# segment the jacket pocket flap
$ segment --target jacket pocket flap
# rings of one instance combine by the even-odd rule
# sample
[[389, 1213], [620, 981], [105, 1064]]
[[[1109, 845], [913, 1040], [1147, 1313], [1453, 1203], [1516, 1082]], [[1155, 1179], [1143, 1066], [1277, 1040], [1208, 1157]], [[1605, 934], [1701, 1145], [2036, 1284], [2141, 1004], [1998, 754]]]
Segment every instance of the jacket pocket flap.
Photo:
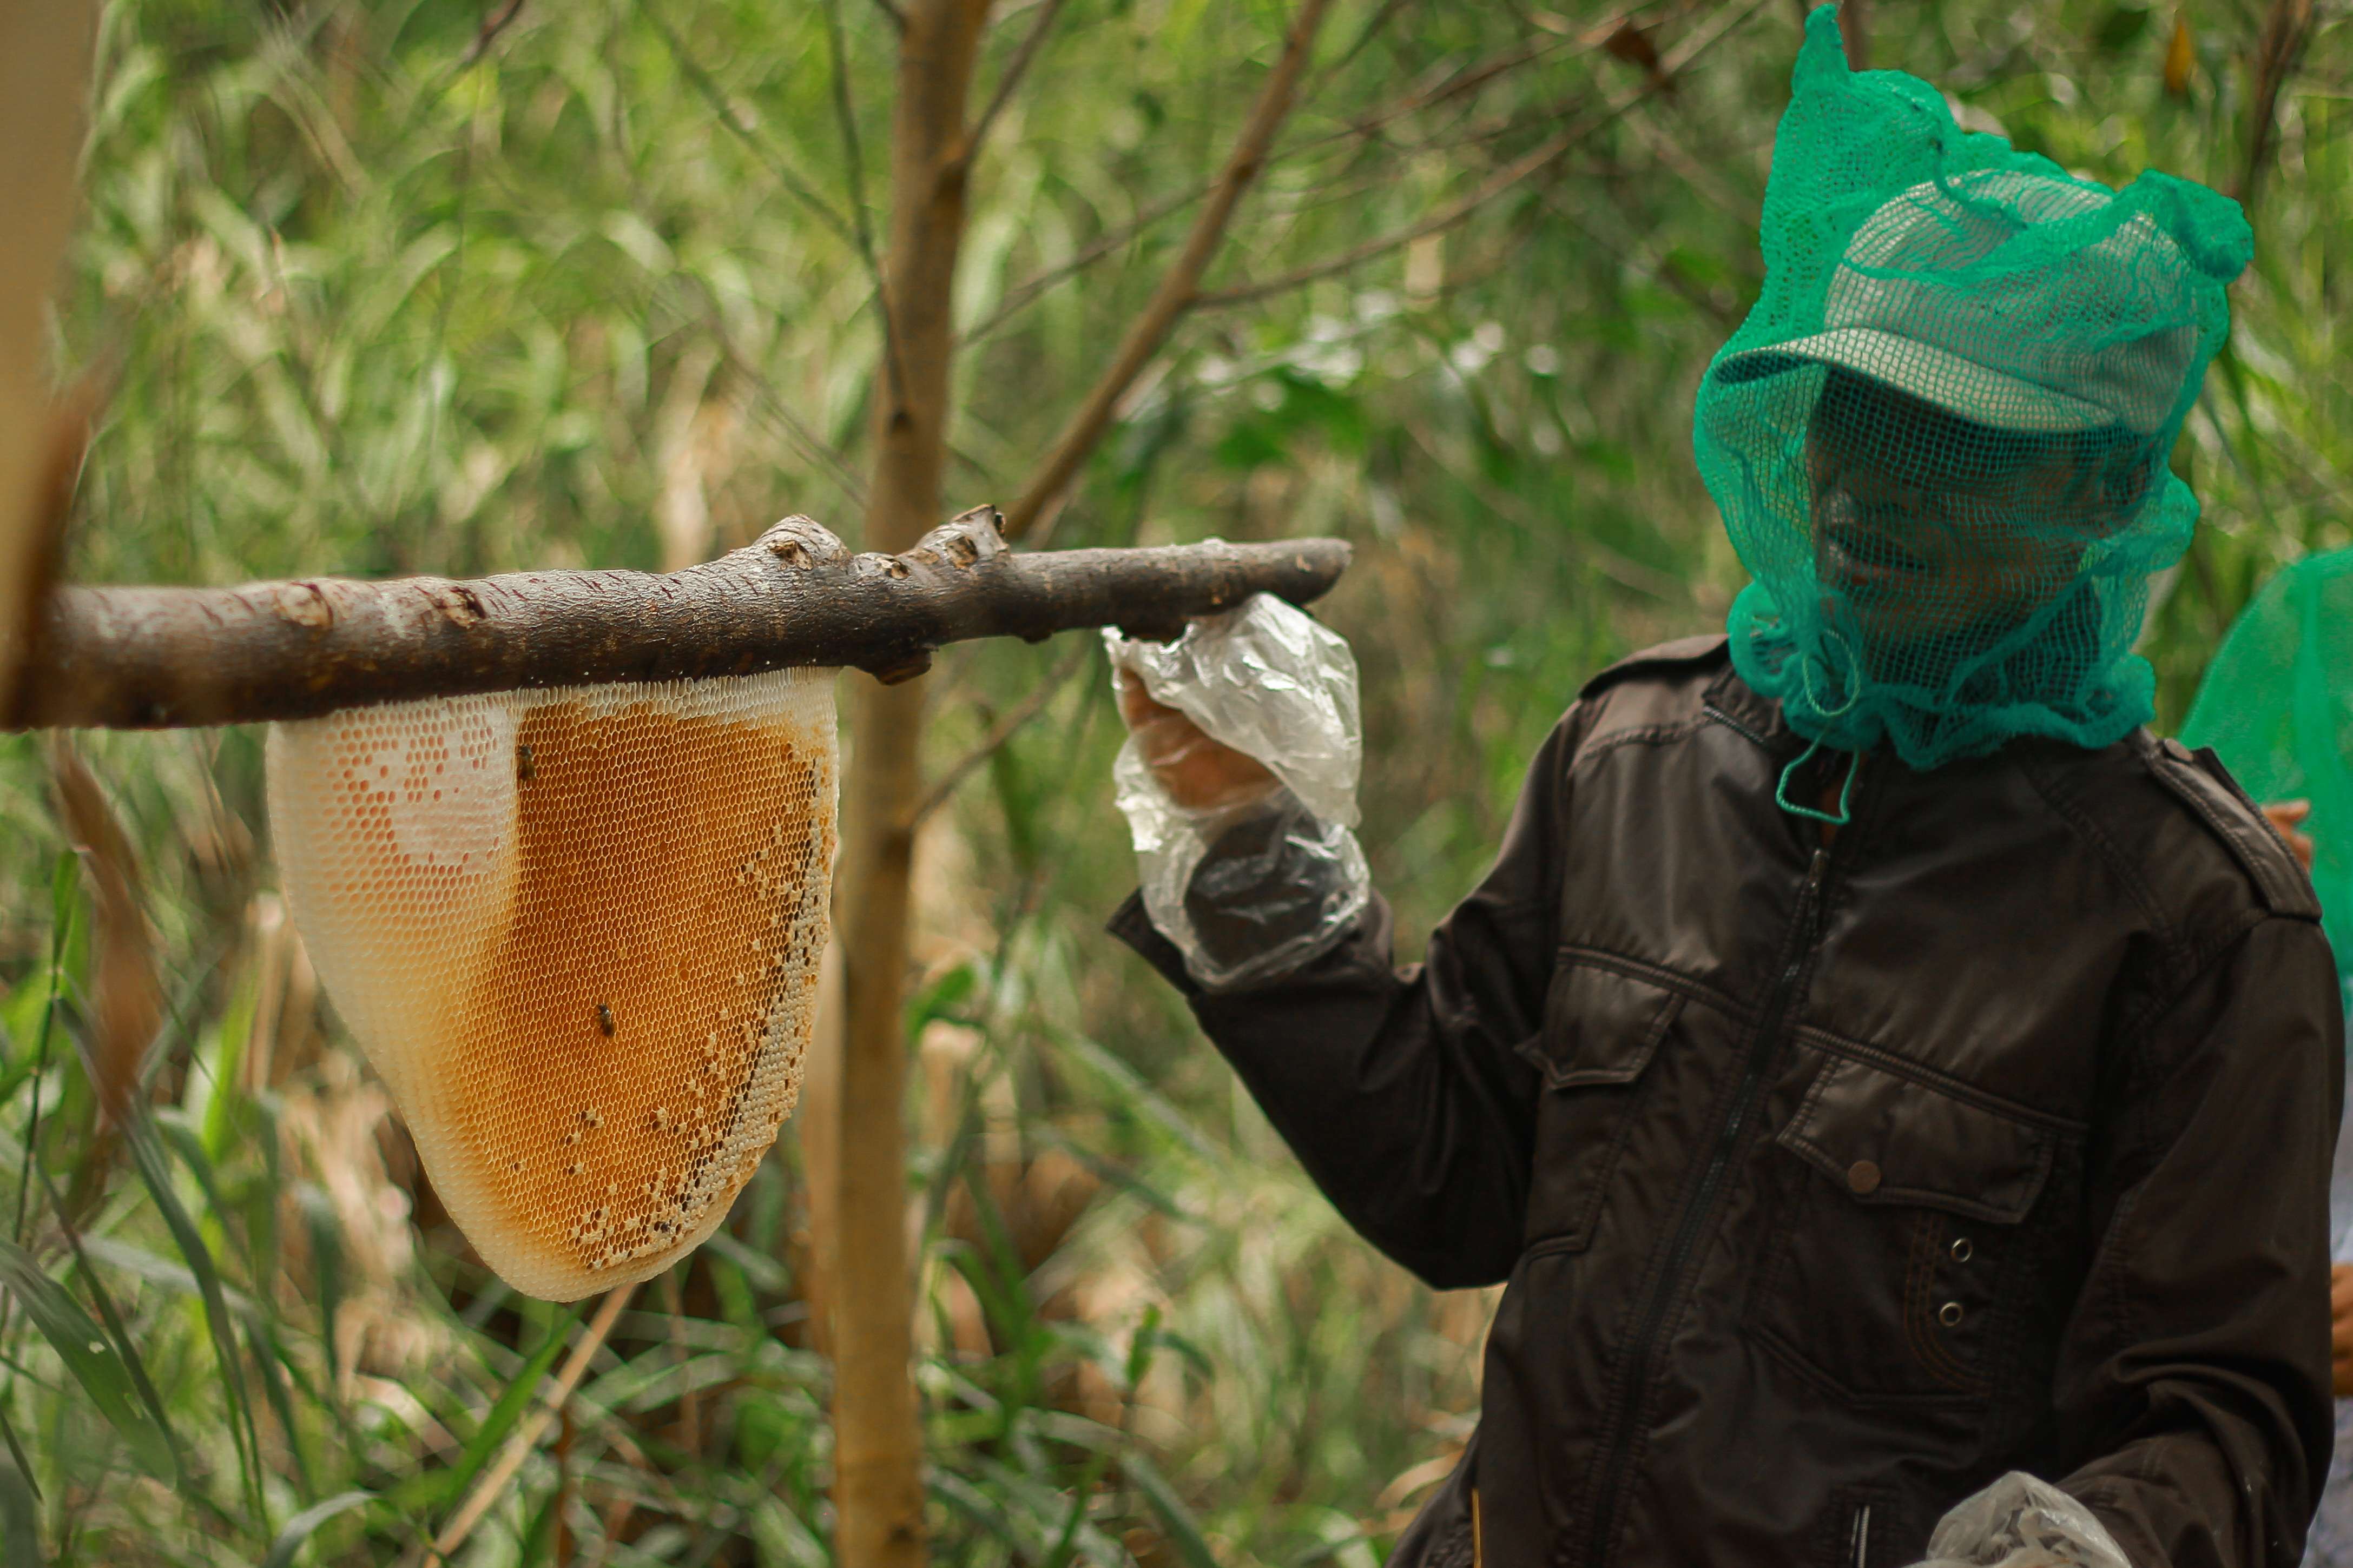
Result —
[[1576, 959], [1563, 959], [1549, 984], [1542, 1032], [1519, 1046], [1520, 1054], [1541, 1070], [1548, 1088], [1562, 1089], [1630, 1084], [1641, 1077], [1684, 1000], [1680, 993], [1654, 982]]
[[1996, 1223], [2017, 1224], [2031, 1212], [2052, 1164], [2055, 1133], [1970, 1100], [1854, 1059], [1834, 1058], [1828, 1063], [1778, 1140], [1860, 1203], [1924, 1205]]

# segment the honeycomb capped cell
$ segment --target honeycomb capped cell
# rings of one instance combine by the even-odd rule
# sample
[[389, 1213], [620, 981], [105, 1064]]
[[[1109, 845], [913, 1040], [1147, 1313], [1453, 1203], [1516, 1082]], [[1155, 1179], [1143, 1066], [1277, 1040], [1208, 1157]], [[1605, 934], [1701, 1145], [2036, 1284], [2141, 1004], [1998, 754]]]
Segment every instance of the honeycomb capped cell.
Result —
[[329, 994], [396, 1099], [444, 1204], [489, 1265], [520, 1291], [565, 1300], [656, 1274], [712, 1231], [795, 1104], [812, 1017], [815, 966], [827, 941], [838, 781], [830, 670], [788, 670], [709, 681], [619, 684], [389, 704], [272, 727], [268, 760], [271, 825], [286, 896]]

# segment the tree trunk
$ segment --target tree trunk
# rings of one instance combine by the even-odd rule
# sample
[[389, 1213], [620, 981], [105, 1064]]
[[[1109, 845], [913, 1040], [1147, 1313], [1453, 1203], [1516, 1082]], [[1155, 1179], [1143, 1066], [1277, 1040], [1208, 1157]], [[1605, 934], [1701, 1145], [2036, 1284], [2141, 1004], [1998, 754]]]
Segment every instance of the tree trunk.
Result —
[[49, 0], [0, 10], [0, 212], [7, 215], [7, 228], [0, 237], [0, 702], [5, 702], [32, 616], [54, 567], [56, 539], [80, 458], [81, 436], [51, 407], [45, 314], [66, 249], [74, 215], [77, 166], [85, 129], [97, 7], [87, 0]]
[[968, 637], [1010, 635], [1036, 640], [1062, 629], [1115, 624], [1143, 634], [1266, 590], [1300, 603], [1320, 595], [1345, 564], [1347, 546], [1333, 540], [1016, 555], [1002, 544], [993, 508], [964, 514], [900, 556], [850, 555], [834, 536], [804, 519], [786, 519], [753, 545], [683, 573], [580, 572], [515, 574], [462, 583], [426, 577], [372, 583], [328, 579], [226, 588], [68, 588], [54, 594], [42, 620], [14, 723], [22, 727], [157, 728], [292, 719], [394, 700], [609, 681], [694, 679], [795, 666], [859, 666], [890, 679], [920, 671], [934, 647]]
[[[925, 1556], [921, 1429], [913, 1371], [913, 1287], [903, 1230], [905, 1054], [902, 1016], [923, 687], [914, 682], [855, 684], [839, 899], [846, 1016], [837, 1145], [839, 1216], [834, 1301], [836, 1561], [845, 1568], [919, 1568]], [[953, 283], [965, 213], [968, 137], [965, 105], [989, 0], [914, 0], [904, 7], [893, 115], [891, 227], [881, 288], [885, 343], [874, 401], [876, 462], [865, 519], [867, 547], [887, 552], [906, 549], [940, 511], [954, 336]]]

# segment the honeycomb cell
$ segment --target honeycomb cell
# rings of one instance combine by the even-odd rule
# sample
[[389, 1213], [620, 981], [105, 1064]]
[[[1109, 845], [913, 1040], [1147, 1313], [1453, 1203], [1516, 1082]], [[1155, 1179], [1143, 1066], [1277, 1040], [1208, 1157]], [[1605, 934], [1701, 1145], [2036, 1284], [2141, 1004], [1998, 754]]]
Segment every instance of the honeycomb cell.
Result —
[[489, 1266], [520, 1291], [561, 1301], [652, 1276], [709, 1235], [770, 1144], [797, 1098], [828, 924], [836, 826], [837, 762], [830, 670], [790, 670], [705, 681], [621, 684], [389, 704], [272, 728], [269, 758], [270, 816], [286, 896], [328, 993], [398, 1103], [443, 1202]]

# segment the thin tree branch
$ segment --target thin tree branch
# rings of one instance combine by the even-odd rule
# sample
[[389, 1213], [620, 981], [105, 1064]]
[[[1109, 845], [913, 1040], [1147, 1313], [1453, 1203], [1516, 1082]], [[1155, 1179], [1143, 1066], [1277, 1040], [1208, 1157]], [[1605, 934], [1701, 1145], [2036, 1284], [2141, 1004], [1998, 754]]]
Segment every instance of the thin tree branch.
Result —
[[1525, 43], [1487, 58], [1440, 75], [1437, 80], [1340, 128], [1282, 148], [1272, 153], [1270, 162], [1286, 162], [1338, 141], [1368, 141], [1381, 129], [1409, 116], [1472, 92], [1568, 46], [1563, 40], [1546, 38]]
[[1838, 22], [1843, 48], [1851, 70], [1859, 72], [1870, 69], [1870, 33], [1868, 0], [1839, 0]]
[[839, 14], [839, 0], [825, 0], [824, 9], [832, 66], [832, 100], [845, 150], [855, 241], [870, 273], [879, 273], [866, 203], [863, 157], [847, 75], [846, 48]]
[[1014, 554], [1002, 541], [996, 509], [982, 507], [934, 530], [903, 555], [852, 554], [836, 537], [806, 518], [786, 518], [754, 544], [669, 576], [621, 571], [520, 574], [467, 582], [422, 577], [375, 583], [329, 579], [250, 584], [240, 588], [90, 587], [58, 589], [45, 609], [45, 637], [26, 683], [21, 726], [147, 729], [296, 719], [367, 704], [427, 697], [618, 681], [699, 679], [790, 667], [858, 666], [890, 682], [921, 672], [939, 646], [982, 637], [1015, 635], [1034, 641], [1062, 630], [1116, 624], [1140, 635], [1172, 635], [1187, 616], [1215, 612], [1262, 590], [1302, 604], [1323, 595], [1345, 567], [1349, 547], [1335, 540]]
[[862, 152], [847, 74], [846, 47], [839, 17], [839, 0], [825, 0], [824, 9], [832, 66], [832, 98], [846, 155], [855, 244], [869, 278], [876, 280], [875, 304], [881, 321], [883, 360], [892, 397], [899, 396], [904, 381], [889, 295], [881, 286], [881, 271], [875, 248], [867, 207]]
[[1457, 226], [1490, 201], [1505, 193], [1576, 145], [1593, 127], [1582, 126], [1557, 133], [1495, 174], [1475, 191], [1422, 221], [1366, 242], [1341, 255], [1260, 282], [1204, 293], [1197, 300], [1201, 309], [1215, 309], [1250, 304], [1348, 270], [1419, 239]]
[[1006, 291], [995, 311], [963, 334], [960, 342], [966, 345], [985, 338], [1049, 289], [1128, 243], [1166, 217], [1200, 199], [1217, 186], [1211, 179], [1147, 206], [1133, 220], [1102, 235], [1067, 260], [1034, 275]]
[[[1147, 205], [1134, 219], [1102, 235], [1066, 261], [1042, 270], [1008, 289], [994, 312], [964, 332], [960, 341], [966, 345], [987, 337], [1051, 289], [1127, 244], [1176, 212], [1197, 202], [1219, 186], [1214, 177]], [[1266, 161], [1270, 168], [1342, 141], [1372, 142], [1379, 130], [1403, 117], [1440, 103], [1542, 59], [1556, 44], [1546, 43], [1532, 47], [1519, 47], [1443, 77], [1440, 81], [1345, 128], [1270, 152]], [[1483, 133], [1490, 136], [1518, 126], [1523, 121], [1515, 116]]]
[[1327, 80], [1356, 58], [1386, 26], [1408, 0], [1382, 0], [1382, 4], [1359, 32], [1356, 39], [1320, 72], [1320, 79]]
[[459, 70], [469, 68], [481, 59], [496, 38], [517, 18], [522, 7], [523, 0], [509, 0], [498, 12], [483, 19], [476, 37], [459, 60]]
[[1055, 698], [1092, 649], [1083, 639], [1076, 644], [1020, 703], [999, 718], [979, 742], [942, 774], [912, 812], [911, 824], [918, 826], [953, 795], [966, 777], [1004, 746]]
[[1005, 68], [989, 101], [966, 135], [960, 161], [967, 166], [976, 157], [994, 124], [1034, 60], [1066, 0], [1042, 0], [1036, 19]]
[[705, 317], [731, 368], [749, 381], [771, 416], [785, 431], [788, 440], [818, 464], [854, 505], [863, 508], [866, 498], [866, 484], [842, 454], [801, 419], [762, 369], [741, 350], [727, 329], [725, 314], [714, 288], [699, 273], [682, 273], [702, 295]]
[[2303, 57], [2313, 30], [2314, 0], [2273, 0], [2257, 44], [2255, 64], [2256, 85], [2251, 106], [2248, 136], [2242, 165], [2232, 194], [2242, 205], [2251, 207], [2267, 163], [2276, 131], [2277, 107], [2283, 90]]
[[1008, 537], [1018, 538], [1064, 490], [1112, 422], [1123, 395], [1177, 321], [1197, 302], [1199, 281], [1219, 247], [1236, 205], [1263, 168], [1271, 142], [1293, 107], [1294, 91], [1309, 58], [1330, 0], [1302, 0], [1282, 52], [1217, 184], [1181, 250], [1121, 343], [1111, 363], [1063, 428], [1007, 516]]
[[1346, 271], [1428, 236], [1456, 226], [1482, 207], [1557, 159], [1577, 143], [1624, 114], [1634, 104], [1660, 90], [1699, 54], [1767, 4], [1768, 0], [1749, 0], [1746, 5], [1729, 6], [1718, 13], [1717, 26], [1692, 38], [1639, 88], [1616, 99], [1588, 121], [1558, 132], [1497, 172], [1473, 192], [1419, 222], [1364, 243], [1338, 256], [1258, 282], [1202, 293], [1195, 300], [1200, 308], [1224, 308], [1252, 303]]
[[653, 8], [640, 4], [638, 9], [660, 35], [677, 65], [712, 109], [719, 121], [758, 157], [777, 182], [840, 239], [855, 247], [859, 242], [855, 228], [807, 181], [795, 172], [748, 126], [742, 122], [721, 85], [692, 58], [682, 41]]

